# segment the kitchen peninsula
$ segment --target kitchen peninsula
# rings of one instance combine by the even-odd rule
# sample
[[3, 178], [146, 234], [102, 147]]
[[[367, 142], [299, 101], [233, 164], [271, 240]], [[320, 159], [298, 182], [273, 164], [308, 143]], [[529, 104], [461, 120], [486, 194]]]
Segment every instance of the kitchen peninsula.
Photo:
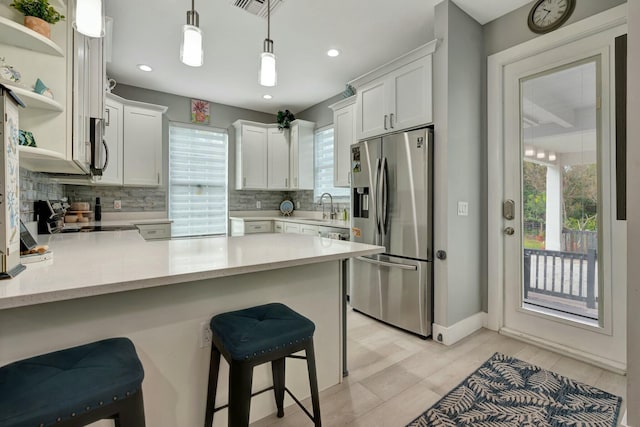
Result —
[[[279, 300], [312, 320], [316, 323], [315, 345], [320, 390], [341, 381], [342, 320], [341, 259], [382, 252], [380, 247], [302, 235], [279, 234], [145, 241], [136, 231], [54, 234], [39, 243], [50, 244], [55, 255], [50, 265], [33, 265], [14, 279], [0, 282], [0, 364], [108, 337], [127, 336], [133, 341], [146, 371], [143, 386], [147, 426], [166, 427], [201, 425], [203, 421], [208, 370], [209, 344], [202, 331], [214, 314]], [[305, 363], [293, 360], [287, 363], [287, 385], [299, 397], [309, 396]], [[268, 393], [252, 399], [251, 420], [255, 421], [275, 411], [272, 395]], [[271, 384], [271, 373], [266, 365], [256, 369], [253, 382], [256, 390]], [[227, 401], [227, 372], [224, 363], [221, 372], [218, 404]], [[226, 411], [220, 411], [213, 425], [226, 426]]]

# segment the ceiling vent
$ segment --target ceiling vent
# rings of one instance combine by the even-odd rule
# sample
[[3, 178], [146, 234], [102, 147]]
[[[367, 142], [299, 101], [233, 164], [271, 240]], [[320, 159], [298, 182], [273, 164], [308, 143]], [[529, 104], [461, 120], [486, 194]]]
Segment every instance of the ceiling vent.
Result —
[[[244, 10], [252, 14], [266, 19], [267, 15], [267, 0], [232, 0], [231, 3], [234, 6]], [[271, 17], [278, 7], [282, 4], [282, 0], [271, 0]]]

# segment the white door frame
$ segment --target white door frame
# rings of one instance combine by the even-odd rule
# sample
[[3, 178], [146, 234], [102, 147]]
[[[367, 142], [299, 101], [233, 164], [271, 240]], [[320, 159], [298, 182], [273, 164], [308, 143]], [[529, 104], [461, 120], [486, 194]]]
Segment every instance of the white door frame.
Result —
[[558, 30], [493, 55], [488, 58], [488, 85], [487, 89], [488, 107], [488, 140], [487, 145], [488, 195], [488, 305], [487, 328], [498, 331], [504, 324], [503, 314], [504, 306], [504, 255], [502, 205], [504, 190], [504, 150], [503, 146], [505, 125], [503, 121], [504, 103], [504, 69], [507, 65], [537, 54], [598, 33], [625, 24], [627, 7], [623, 4]]

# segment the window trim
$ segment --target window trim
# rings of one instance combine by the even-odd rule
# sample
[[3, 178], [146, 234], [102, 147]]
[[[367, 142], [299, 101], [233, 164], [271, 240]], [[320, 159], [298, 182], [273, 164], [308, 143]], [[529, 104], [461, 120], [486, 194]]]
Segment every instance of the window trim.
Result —
[[[314, 179], [313, 202], [317, 204], [321, 203], [320, 199], [320, 195], [316, 195], [316, 150], [317, 134], [324, 132], [330, 129], [334, 130], [333, 131], [333, 143], [334, 157], [335, 155], [335, 126], [333, 123], [322, 127], [319, 127], [314, 130], [314, 145], [313, 149], [314, 155]], [[332, 197], [334, 204], [341, 203], [350, 203], [350, 194], [346, 195], [342, 195], [334, 196], [332, 193]], [[350, 191], [350, 187], [343, 187], [346, 189]], [[334, 169], [335, 167], [335, 157], [334, 159]]]

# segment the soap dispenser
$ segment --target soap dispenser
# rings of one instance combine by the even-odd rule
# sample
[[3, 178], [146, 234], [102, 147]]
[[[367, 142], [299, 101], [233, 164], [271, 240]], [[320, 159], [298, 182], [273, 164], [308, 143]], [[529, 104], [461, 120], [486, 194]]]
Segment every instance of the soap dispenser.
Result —
[[101, 202], [100, 197], [96, 197], [95, 208], [95, 221], [101, 221]]

